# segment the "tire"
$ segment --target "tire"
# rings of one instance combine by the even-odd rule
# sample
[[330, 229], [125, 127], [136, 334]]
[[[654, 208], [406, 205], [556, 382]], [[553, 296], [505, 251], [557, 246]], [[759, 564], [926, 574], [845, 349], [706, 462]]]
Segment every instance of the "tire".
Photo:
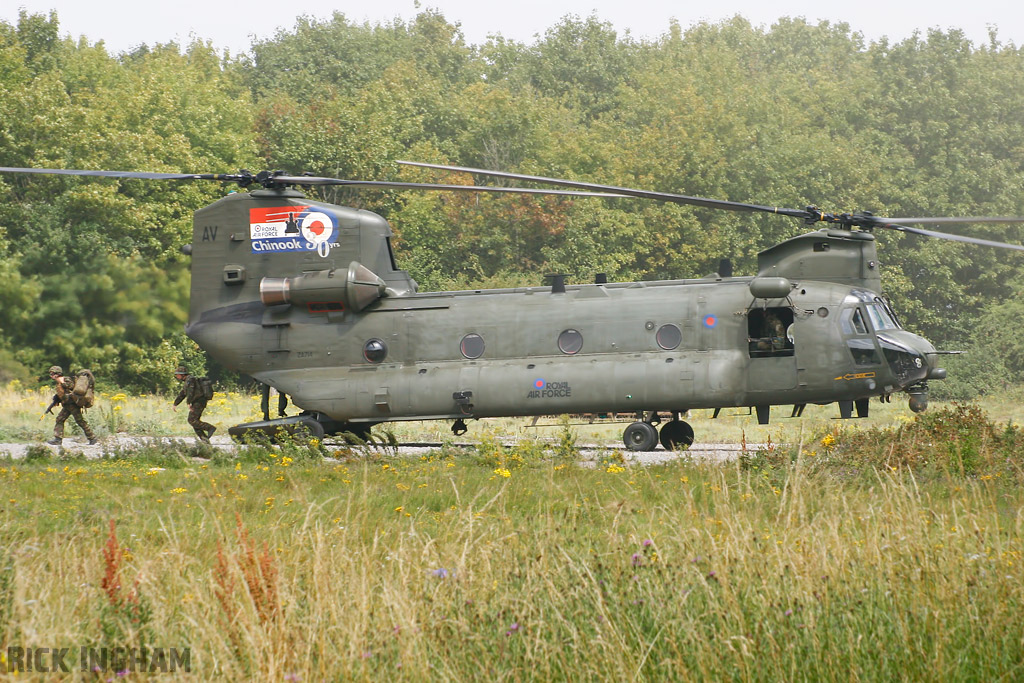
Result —
[[321, 441], [325, 434], [324, 427], [314, 419], [304, 419], [297, 423], [295, 428], [293, 434], [298, 437], [314, 438]]
[[658, 443], [658, 433], [654, 426], [646, 422], [638, 421], [627, 426], [624, 431], [623, 436], [623, 440], [626, 447], [632, 451], [650, 451], [655, 449]]
[[687, 422], [680, 420], [673, 420], [662, 426], [660, 434], [660, 441], [663, 447], [667, 450], [676, 450], [680, 451], [687, 450], [694, 441], [694, 432], [691, 426]]

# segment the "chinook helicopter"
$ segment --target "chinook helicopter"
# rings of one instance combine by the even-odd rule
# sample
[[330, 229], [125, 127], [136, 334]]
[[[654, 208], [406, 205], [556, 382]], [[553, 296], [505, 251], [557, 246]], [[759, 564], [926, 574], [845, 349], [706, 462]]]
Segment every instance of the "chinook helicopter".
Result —
[[[191, 257], [191, 287], [187, 334], [217, 362], [286, 393], [304, 412], [298, 416], [240, 424], [228, 430], [233, 437], [304, 430], [313, 435], [348, 434], [365, 439], [376, 424], [405, 420], [451, 420], [453, 434], [465, 433], [467, 419], [578, 413], [634, 415], [622, 434], [625, 446], [634, 451], [685, 448], [694, 442], [694, 430], [683, 418], [691, 409], [753, 408], [760, 424], [768, 424], [772, 406], [791, 405], [796, 417], [807, 404], [838, 404], [841, 417], [867, 416], [870, 398], [906, 393], [913, 412], [928, 407], [928, 382], [945, 378], [938, 350], [925, 338], [903, 329], [882, 290], [874, 230], [881, 228], [980, 245], [1024, 251], [1022, 246], [909, 227], [913, 224], [1024, 222], [1022, 218], [881, 218], [870, 213], [830, 214], [813, 207], [790, 209], [456, 166], [399, 162], [403, 164], [571, 188], [549, 189], [349, 180], [282, 173], [195, 174], [12, 168], [0, 171], [161, 180], [206, 180], [237, 184], [242, 188], [195, 212], [192, 242], [181, 249]], [[309, 199], [300, 188], [342, 186], [649, 199], [731, 211], [772, 213], [824, 226], [761, 251], [755, 276], [734, 276], [726, 260], [710, 278], [612, 283], [599, 276], [590, 284], [569, 284], [559, 275], [547, 286], [465, 291], [418, 292], [416, 282], [395, 263], [389, 223], [378, 214]]]

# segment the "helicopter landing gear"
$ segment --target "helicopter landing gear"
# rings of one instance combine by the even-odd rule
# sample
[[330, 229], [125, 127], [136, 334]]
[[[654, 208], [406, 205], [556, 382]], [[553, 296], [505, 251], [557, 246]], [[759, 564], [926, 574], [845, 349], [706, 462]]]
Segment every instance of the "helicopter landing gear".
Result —
[[694, 430], [687, 422], [677, 419], [673, 419], [662, 426], [660, 433], [660, 441], [663, 447], [667, 450], [687, 450], [694, 440]]
[[623, 442], [630, 451], [650, 451], [655, 449], [660, 441], [661, 445], [667, 450], [687, 450], [694, 440], [694, 429], [686, 422], [679, 419], [678, 413], [673, 412], [673, 419], [663, 424], [660, 431], [660, 437], [657, 429], [652, 422], [641, 420], [632, 423], [625, 428], [623, 435]]
[[468, 427], [463, 419], [460, 418], [455, 420], [451, 427], [452, 433], [456, 436], [461, 436], [468, 432]]
[[652, 424], [642, 421], [636, 421], [626, 427], [623, 434], [623, 439], [624, 443], [629, 450], [636, 451], [649, 451], [654, 449], [658, 443], [658, 433], [656, 429]]
[[325, 422], [318, 420], [316, 414], [302, 414], [292, 417], [245, 423], [229, 427], [228, 432], [234, 442], [239, 443], [266, 441], [274, 444], [289, 439], [313, 439], [322, 440], [326, 433], [336, 433], [333, 428], [341, 423]]
[[928, 406], [928, 389], [927, 382], [923, 381], [910, 387], [906, 390], [909, 395], [909, 407], [912, 412], [917, 413], [924, 412]]

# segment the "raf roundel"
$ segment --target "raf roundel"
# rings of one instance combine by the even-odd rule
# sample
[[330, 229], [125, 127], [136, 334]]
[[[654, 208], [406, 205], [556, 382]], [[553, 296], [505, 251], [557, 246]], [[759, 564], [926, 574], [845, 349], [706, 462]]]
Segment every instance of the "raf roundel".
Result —
[[533, 385], [535, 389], [543, 389], [545, 386], [545, 382], [543, 379], [539, 378], [534, 381]]
[[703, 324], [705, 328], [711, 329], [715, 328], [717, 324], [717, 317], [713, 315], [708, 315], [703, 318]]
[[320, 211], [307, 211], [299, 216], [299, 223], [303, 236], [309, 241], [316, 244], [330, 240], [334, 233], [335, 225], [334, 218], [327, 213]]

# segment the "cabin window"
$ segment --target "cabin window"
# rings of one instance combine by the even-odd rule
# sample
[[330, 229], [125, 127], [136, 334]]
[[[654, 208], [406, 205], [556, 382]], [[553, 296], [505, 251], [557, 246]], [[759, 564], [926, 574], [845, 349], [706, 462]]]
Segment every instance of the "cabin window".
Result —
[[659, 347], [665, 350], [674, 350], [679, 346], [682, 340], [682, 334], [680, 328], [673, 324], [665, 324], [660, 327], [656, 334], [656, 340]]
[[562, 331], [558, 338], [558, 348], [564, 353], [570, 355], [576, 354], [582, 349], [583, 343], [583, 338], [581, 333], [573, 328]]
[[460, 345], [460, 349], [463, 356], [468, 359], [476, 359], [483, 355], [485, 348], [485, 343], [482, 337], [478, 334], [474, 333], [470, 333], [463, 338]]
[[748, 310], [748, 349], [750, 357], [755, 358], [759, 357], [790, 356], [794, 355], [794, 345], [791, 336], [791, 330], [794, 320], [792, 308], [780, 307], [770, 307], [768, 308], [756, 308]]
[[365, 343], [363, 353], [365, 359], [371, 363], [380, 363], [387, 357], [387, 346], [381, 339], [371, 339]]

